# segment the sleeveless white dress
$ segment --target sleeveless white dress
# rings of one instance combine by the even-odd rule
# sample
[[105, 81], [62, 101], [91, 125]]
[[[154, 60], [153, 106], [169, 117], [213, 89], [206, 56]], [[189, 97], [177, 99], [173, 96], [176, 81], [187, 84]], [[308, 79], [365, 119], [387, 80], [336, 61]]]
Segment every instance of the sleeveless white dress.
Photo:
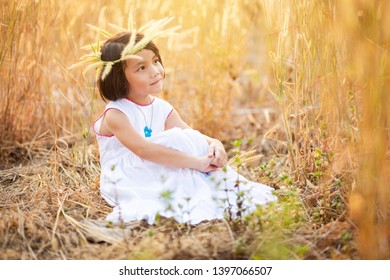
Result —
[[149, 127], [151, 122], [152, 135], [146, 140], [195, 156], [205, 155], [208, 151], [208, 144], [204, 136], [196, 130], [175, 128], [164, 131], [165, 122], [173, 108], [169, 103], [159, 98], [155, 97], [150, 105], [140, 105], [124, 98], [107, 104], [104, 112], [93, 125], [99, 146], [101, 167], [100, 188], [102, 197], [113, 207], [113, 211], [107, 216], [107, 220], [116, 223], [126, 222], [145, 219], [149, 224], [153, 224], [157, 216], [172, 217], [179, 222], [195, 224], [206, 220], [221, 219], [227, 216], [236, 217], [238, 213], [245, 214], [254, 211], [256, 206], [276, 200], [271, 187], [254, 182], [249, 181], [228, 166], [222, 170], [211, 172], [207, 174], [192, 169], [178, 168], [172, 168], [141, 159], [119, 142], [115, 135], [103, 135], [99, 133], [102, 120], [106, 110], [114, 109], [123, 112], [129, 119], [134, 128], [143, 136], [145, 124]]

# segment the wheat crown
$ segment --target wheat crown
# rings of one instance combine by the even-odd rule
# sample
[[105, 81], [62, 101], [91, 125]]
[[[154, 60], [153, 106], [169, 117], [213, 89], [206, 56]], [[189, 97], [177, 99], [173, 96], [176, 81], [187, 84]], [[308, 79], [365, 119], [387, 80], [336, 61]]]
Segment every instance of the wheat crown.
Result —
[[[153, 40], [159, 37], [162, 37], [174, 34], [176, 30], [180, 28], [180, 26], [175, 26], [164, 30], [167, 24], [172, 21], [173, 17], [168, 17], [158, 20], [153, 20], [147, 23], [138, 29], [134, 28], [132, 15], [130, 12], [127, 29], [113, 24], [108, 24], [118, 31], [114, 33], [111, 33], [98, 27], [88, 24], [87, 25], [99, 33], [97, 43], [82, 47], [84, 49], [92, 49], [92, 52], [81, 57], [79, 62], [69, 67], [72, 68], [88, 65], [83, 72], [83, 75], [92, 68], [96, 68], [96, 74], [97, 78], [101, 76], [101, 79], [104, 80], [110, 72], [114, 64], [121, 61], [124, 61], [130, 58], [140, 58], [135, 54], [143, 49]], [[124, 48], [119, 59], [111, 61], [103, 61], [101, 58], [101, 51], [100, 53], [101, 45], [100, 36], [104, 36], [108, 39], [118, 32], [125, 32], [130, 32], [131, 34], [128, 44]], [[135, 41], [137, 33], [141, 33], [145, 36], [137, 43]]]

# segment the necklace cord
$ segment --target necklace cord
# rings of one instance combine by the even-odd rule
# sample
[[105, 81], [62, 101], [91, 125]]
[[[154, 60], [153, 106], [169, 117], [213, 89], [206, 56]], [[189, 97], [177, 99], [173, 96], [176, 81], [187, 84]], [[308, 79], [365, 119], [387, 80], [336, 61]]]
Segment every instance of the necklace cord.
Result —
[[145, 137], [150, 137], [152, 132], [151, 125], [152, 127], [153, 117], [153, 111], [154, 113], [153, 106], [153, 101], [151, 104], [151, 116], [150, 125], [148, 126], [146, 117], [144, 113], [139, 106], [140, 105], [135, 104], [137, 108], [141, 113], [143, 116], [145, 122], [145, 126], [144, 131]]

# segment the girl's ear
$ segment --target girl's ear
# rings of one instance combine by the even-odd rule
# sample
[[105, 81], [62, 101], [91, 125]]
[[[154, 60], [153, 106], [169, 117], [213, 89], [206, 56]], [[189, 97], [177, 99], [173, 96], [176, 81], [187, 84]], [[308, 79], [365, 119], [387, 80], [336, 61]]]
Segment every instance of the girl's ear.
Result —
[[130, 84], [126, 78], [125, 76], [125, 80], [126, 92], [129, 93], [129, 92], [131, 89], [131, 88]]

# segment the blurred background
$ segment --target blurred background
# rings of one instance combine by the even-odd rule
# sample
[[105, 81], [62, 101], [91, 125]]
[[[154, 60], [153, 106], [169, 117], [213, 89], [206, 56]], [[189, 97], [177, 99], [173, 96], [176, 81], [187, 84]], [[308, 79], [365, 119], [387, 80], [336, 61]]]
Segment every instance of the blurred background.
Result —
[[[40, 160], [47, 161], [54, 167], [60, 160], [61, 151], [70, 148], [72, 161], [82, 166], [87, 163], [91, 154], [97, 156], [97, 148], [90, 127], [104, 106], [96, 89], [93, 70], [83, 75], [81, 69], [69, 70], [69, 66], [77, 62], [87, 51], [80, 48], [97, 41], [97, 33], [86, 25], [90, 24], [111, 31], [110, 23], [126, 27], [129, 13], [133, 13], [136, 26], [141, 26], [151, 20], [171, 16], [175, 17], [171, 25], [181, 25], [179, 34], [169, 38], [157, 39], [166, 71], [166, 79], [162, 96], [174, 105], [187, 123], [207, 134], [221, 139], [228, 149], [234, 146], [231, 141], [239, 139], [249, 148], [255, 145], [255, 149], [270, 161], [274, 158], [289, 175], [288, 187], [301, 188], [310, 222], [316, 227], [341, 219], [352, 222], [355, 228], [360, 259], [390, 259], [390, 217], [389, 194], [390, 154], [389, 150], [390, 102], [390, 2], [384, 0], [302, 1], [260, 0], [179, 0], [124, 0], [120, 1], [88, 0], [24, 0], [0, 0], [0, 169], [5, 170]], [[269, 183], [277, 188], [281, 185], [276, 179]]]

